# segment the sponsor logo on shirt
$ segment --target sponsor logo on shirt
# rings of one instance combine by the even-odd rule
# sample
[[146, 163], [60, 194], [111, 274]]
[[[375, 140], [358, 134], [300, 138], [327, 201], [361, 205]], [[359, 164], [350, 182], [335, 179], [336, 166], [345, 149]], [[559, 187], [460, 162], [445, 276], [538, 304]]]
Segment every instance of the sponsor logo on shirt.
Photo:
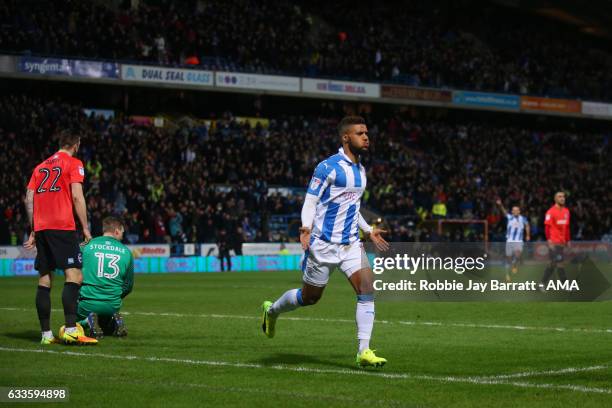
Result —
[[319, 186], [320, 186], [322, 182], [321, 179], [314, 177], [313, 177], [310, 184], [310, 189], [316, 191]]
[[349, 201], [352, 200], [359, 198], [359, 192], [349, 191], [344, 191], [340, 196], [341, 199]]

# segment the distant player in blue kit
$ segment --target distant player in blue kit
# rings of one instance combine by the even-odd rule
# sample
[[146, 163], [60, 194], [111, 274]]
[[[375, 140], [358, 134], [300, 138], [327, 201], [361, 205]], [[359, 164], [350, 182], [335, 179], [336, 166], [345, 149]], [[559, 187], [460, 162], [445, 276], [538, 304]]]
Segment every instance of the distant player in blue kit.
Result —
[[521, 214], [520, 206], [513, 206], [510, 214], [503, 205], [500, 198], [496, 202], [502, 212], [506, 217], [507, 221], [506, 240], [506, 250], [505, 248], [506, 262], [505, 266], [506, 272], [506, 281], [511, 281], [510, 268], [513, 275], [518, 272], [518, 266], [523, 250], [524, 240], [530, 241], [530, 228], [529, 223], [526, 217]]
[[373, 274], [359, 237], [360, 228], [382, 252], [390, 247], [382, 236], [383, 230], [371, 227], [360, 214], [360, 201], [366, 186], [366, 170], [360, 163], [360, 157], [369, 150], [368, 130], [363, 117], [349, 116], [342, 119], [338, 126], [342, 146], [337, 153], [318, 164], [308, 187], [301, 215], [300, 240], [305, 253], [302, 265], [303, 288], [289, 290], [274, 302], [267, 301], [262, 304], [262, 329], [270, 339], [275, 333], [275, 324], [279, 315], [302, 306], [314, 305], [321, 297], [333, 269], [337, 267], [345, 274], [357, 294], [356, 318], [359, 347], [355, 362], [360, 366], [384, 366], [386, 359], [376, 356], [369, 346], [374, 320], [374, 301]]

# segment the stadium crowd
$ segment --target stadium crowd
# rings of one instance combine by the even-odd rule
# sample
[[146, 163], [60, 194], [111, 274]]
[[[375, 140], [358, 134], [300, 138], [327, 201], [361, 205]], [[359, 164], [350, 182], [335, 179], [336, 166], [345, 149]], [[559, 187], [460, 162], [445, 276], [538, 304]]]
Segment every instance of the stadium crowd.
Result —
[[393, 2], [387, 7], [379, 7], [377, 2], [317, 1], [310, 2], [235, 0], [221, 2], [145, 0], [121, 3], [123, 8], [92, 1], [30, 2], [12, 0], [0, 3], [0, 50], [48, 55], [64, 55], [149, 62], [163, 64], [200, 66], [211, 69], [337, 77], [367, 80], [399, 82], [414, 85], [612, 100], [611, 56], [600, 43], [558, 23], [477, 0], [464, 2], [425, 1]]
[[[35, 165], [58, 149], [53, 136], [60, 130], [69, 129], [83, 136], [79, 156], [86, 166], [86, 197], [92, 233], [100, 235], [102, 218], [113, 213], [127, 220], [127, 240], [133, 243], [176, 242], [215, 242], [221, 239], [229, 247], [238, 249], [242, 242], [278, 240], [288, 238], [270, 230], [271, 217], [285, 215], [298, 219], [304, 192], [316, 163], [337, 151], [338, 143], [335, 127], [338, 116], [303, 117], [297, 116], [271, 118], [268, 127], [240, 122], [229, 113], [224, 113], [207, 124], [200, 121], [180, 125], [170, 124], [163, 128], [142, 124], [122, 115], [108, 119], [86, 115], [80, 107], [48, 99], [43, 100], [20, 95], [0, 96], [0, 167], [5, 170], [0, 176], [0, 244], [17, 244], [22, 242], [28, 228], [23, 202], [26, 184]], [[371, 155], [363, 159], [368, 170], [368, 186], [363, 201], [364, 207], [383, 215], [391, 229], [390, 239], [398, 241], [451, 239], [465, 240], [482, 238], [477, 230], [471, 238], [464, 235], [439, 237], [426, 222], [437, 219], [487, 219], [492, 227], [490, 239], [503, 241], [504, 221], [494, 203], [499, 196], [508, 208], [516, 203], [531, 220], [533, 238], [542, 238], [543, 215], [552, 202], [552, 194], [560, 188], [568, 192], [574, 239], [598, 239], [612, 232], [612, 208], [604, 203], [612, 202], [612, 184], [609, 159], [612, 155], [609, 135], [538, 131], [481, 124], [452, 125], [444, 122], [415, 122], [399, 114], [370, 119]]]

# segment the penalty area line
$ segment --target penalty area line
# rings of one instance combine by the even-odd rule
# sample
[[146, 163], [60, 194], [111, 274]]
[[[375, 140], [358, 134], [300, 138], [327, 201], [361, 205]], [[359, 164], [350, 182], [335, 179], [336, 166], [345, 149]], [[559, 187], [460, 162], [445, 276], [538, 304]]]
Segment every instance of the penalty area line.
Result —
[[423, 374], [395, 373], [376, 372], [363, 370], [335, 369], [323, 369], [299, 366], [273, 365], [265, 365], [254, 363], [248, 363], [202, 360], [172, 358], [166, 357], [105, 354], [96, 352], [90, 353], [70, 351], [0, 347], [0, 352], [17, 353], [28, 353], [49, 354], [65, 356], [71, 356], [101, 358], [130, 361], [141, 361], [217, 367], [228, 367], [244, 369], [265, 369], [303, 373], [344, 375], [377, 377], [387, 379], [421, 380], [445, 383], [465, 383], [479, 385], [508, 385], [517, 387], [566, 390], [575, 392], [605, 394], [612, 394], [612, 389], [579, 386], [571, 384], [548, 384], [508, 381], [503, 379], [453, 376], [439, 376]]

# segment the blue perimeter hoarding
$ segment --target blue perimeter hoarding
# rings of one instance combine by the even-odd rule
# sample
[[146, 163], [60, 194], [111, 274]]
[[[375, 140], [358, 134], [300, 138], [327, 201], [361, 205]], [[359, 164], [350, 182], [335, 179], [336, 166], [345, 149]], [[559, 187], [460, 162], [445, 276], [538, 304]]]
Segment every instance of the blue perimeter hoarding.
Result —
[[520, 97], [517, 95], [509, 95], [478, 92], [462, 91], [453, 91], [453, 104], [472, 106], [498, 108], [518, 111], [520, 108]]
[[[200, 257], [141, 257], [134, 260], [135, 273], [165, 273], [188, 272], [198, 273], [203, 272], [221, 272], [219, 258], [212, 256]], [[300, 270], [301, 255], [274, 255], [266, 256], [245, 255], [232, 257], [232, 272], [239, 272], [275, 271]], [[33, 276], [37, 275], [34, 265], [34, 259], [0, 259], [0, 276]]]
[[65, 76], [74, 77], [101, 78], [118, 79], [120, 75], [120, 67], [118, 63], [108, 62], [77, 60], [52, 58], [30, 57], [25, 56], [19, 58], [18, 66], [17, 68], [19, 72], [37, 75]]

